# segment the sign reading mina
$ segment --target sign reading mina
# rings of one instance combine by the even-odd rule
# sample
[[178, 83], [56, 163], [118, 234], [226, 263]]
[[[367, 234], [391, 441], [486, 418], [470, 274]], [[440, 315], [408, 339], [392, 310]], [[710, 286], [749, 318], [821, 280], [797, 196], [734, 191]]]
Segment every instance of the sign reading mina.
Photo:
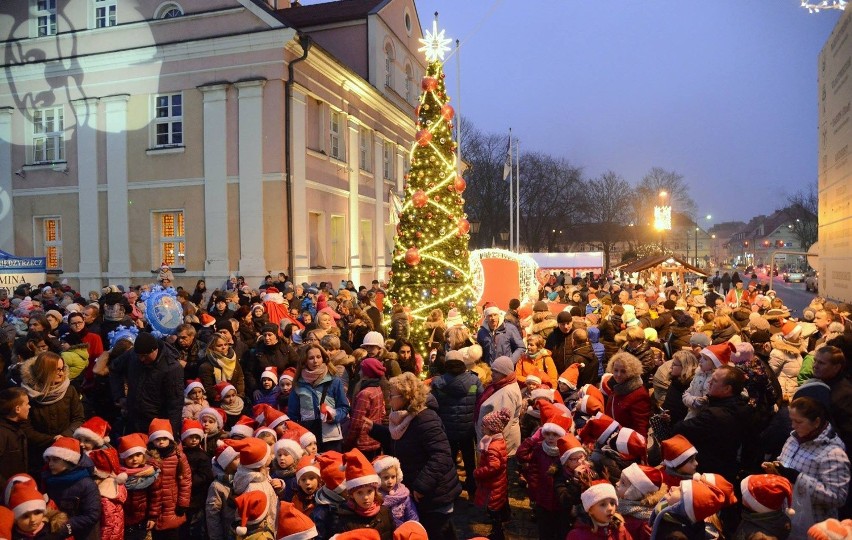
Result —
[[18, 286], [28, 283], [32, 285], [44, 283], [46, 279], [46, 259], [43, 257], [17, 257], [0, 249], [0, 288], [8, 290], [11, 295]]

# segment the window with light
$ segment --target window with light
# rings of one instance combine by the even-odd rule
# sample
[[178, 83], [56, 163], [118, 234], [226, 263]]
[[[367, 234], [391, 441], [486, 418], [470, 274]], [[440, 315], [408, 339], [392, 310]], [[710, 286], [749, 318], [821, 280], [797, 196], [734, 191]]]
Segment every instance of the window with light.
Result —
[[184, 211], [171, 211], [167, 212], [161, 212], [157, 216], [159, 231], [159, 260], [155, 262], [157, 267], [163, 262], [171, 267], [184, 268], [186, 263], [186, 247], [185, 236], [184, 215]]
[[394, 175], [393, 159], [394, 157], [394, 147], [393, 143], [389, 141], [385, 141], [383, 144], [383, 178], [386, 180], [394, 180]]
[[45, 257], [47, 270], [62, 270], [62, 242], [61, 217], [50, 217], [42, 219], [43, 249], [43, 253]]

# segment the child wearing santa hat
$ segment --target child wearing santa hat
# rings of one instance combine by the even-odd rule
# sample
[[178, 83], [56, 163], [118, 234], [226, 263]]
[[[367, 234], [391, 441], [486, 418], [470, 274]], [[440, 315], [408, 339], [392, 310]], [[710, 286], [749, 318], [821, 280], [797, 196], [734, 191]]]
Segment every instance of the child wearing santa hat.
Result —
[[188, 461], [180, 445], [175, 441], [170, 421], [156, 418], [151, 421], [148, 431], [148, 452], [155, 466], [160, 470], [159, 487], [155, 490], [152, 504], [158, 516], [154, 526], [155, 536], [177, 536], [177, 530], [185, 521], [191, 498], [192, 474]]
[[159, 488], [158, 480], [160, 472], [149, 459], [147, 452], [147, 435], [140, 433], [132, 433], [120, 438], [118, 442], [118, 457], [122, 465], [120, 472], [127, 476], [124, 487], [127, 491], [127, 497], [123, 506], [125, 519], [124, 534], [125, 540], [143, 540], [147, 534], [149, 522], [151, 527], [156, 523], [158, 509], [154, 509], [151, 504], [155, 490]]
[[581, 494], [598, 478], [587, 458], [587, 452], [579, 440], [572, 433], [568, 433], [557, 441], [557, 445], [561, 467], [556, 471], [554, 479], [555, 493], [561, 512], [558, 531], [559, 538], [564, 538], [570, 531], [579, 515], [578, 510], [581, 506]]
[[679, 486], [671, 487], [665, 497], [658, 503], [650, 519], [652, 526], [651, 539], [672, 537], [689, 538], [719, 538], [722, 527], [717, 514], [728, 501], [724, 492], [715, 486], [699, 479], [681, 481]]
[[106, 448], [111, 448], [108, 444], [110, 440], [108, 435], [111, 429], [110, 425], [102, 418], [95, 416], [82, 423], [73, 433], [73, 437], [79, 441], [82, 450], [86, 453], [88, 453], [95, 449]]
[[698, 453], [696, 448], [682, 435], [676, 435], [661, 442], [661, 449], [663, 461], [661, 465], [663, 476], [663, 480], [669, 487], [678, 486], [682, 480], [692, 479], [693, 475], [697, 472], [698, 460]]
[[253, 402], [255, 405], [260, 404], [266, 404], [272, 407], [277, 407], [280, 391], [278, 374], [276, 366], [266, 366], [260, 376], [260, 386], [253, 394]]
[[310, 540], [318, 537], [325, 538], [328, 536], [320, 536], [314, 523], [309, 517], [294, 507], [292, 503], [281, 501], [278, 505], [278, 516], [276, 526], [276, 540]]
[[633, 429], [622, 427], [601, 446], [595, 448], [590, 458], [600, 476], [615, 479], [619, 478], [622, 470], [634, 463], [646, 463], [647, 459], [646, 439]]
[[208, 490], [205, 515], [207, 535], [210, 540], [226, 540], [232, 537], [232, 526], [235, 516], [234, 508], [230, 501], [233, 484], [233, 477], [238, 467], [240, 455], [238, 451], [224, 442], [217, 447], [217, 452], [212, 461], [214, 479]]
[[344, 495], [346, 478], [344, 473], [343, 456], [338, 451], [327, 451], [314, 457], [317, 465], [319, 467], [321, 479], [321, 486], [314, 496], [314, 508], [310, 515], [317, 528], [319, 538], [327, 538], [331, 536], [334, 529], [333, 519], [340, 507], [346, 503], [346, 499]]
[[199, 420], [199, 415], [202, 410], [209, 407], [209, 403], [206, 398], [203, 384], [200, 379], [187, 381], [184, 391], [185, 399], [182, 411], [182, 418], [187, 419]]
[[492, 531], [490, 537], [496, 540], [504, 538], [503, 527], [503, 522], [508, 521], [510, 515], [508, 501], [508, 456], [503, 432], [511, 417], [507, 408], [486, 414], [482, 420], [483, 439], [479, 441], [479, 466], [475, 468], [473, 475], [477, 486], [474, 499], [476, 505], [485, 509], [488, 513], [492, 523]]
[[101, 538], [119, 538], [123, 536], [125, 525], [125, 518], [123, 506], [127, 499], [128, 493], [124, 485], [127, 479], [127, 474], [122, 472], [117, 452], [113, 447], [92, 450], [88, 454], [94, 464], [94, 479], [100, 494], [102, 513], [100, 532]]
[[277, 504], [277, 499], [269, 499], [263, 491], [249, 491], [235, 497], [234, 502], [236, 507], [237, 525], [234, 529], [236, 540], [275, 540], [272, 530], [267, 525], [267, 518], [273, 506]]
[[362, 528], [369, 528], [377, 531], [382, 540], [393, 540], [394, 522], [388, 507], [382, 505], [382, 500], [378, 492], [380, 480], [372, 465], [357, 448], [343, 454], [343, 458], [346, 469], [346, 492], [347, 502], [338, 509], [337, 517], [334, 527], [335, 534]]
[[632, 538], [624, 526], [622, 517], [617, 513], [618, 499], [615, 489], [612, 484], [604, 480], [597, 480], [581, 494], [581, 499], [585, 514], [580, 516], [566, 540], [606, 539], [619, 540], [629, 540]]
[[292, 389], [295, 376], [295, 369], [291, 367], [287, 367], [280, 376], [278, 382], [279, 392], [275, 406], [279, 411], [286, 411], [288, 406], [289, 396]]
[[662, 472], [656, 468], [634, 463], [622, 470], [621, 475], [615, 487], [618, 498], [618, 512], [624, 519], [624, 525], [634, 540], [650, 540], [651, 525], [649, 520], [656, 505], [668, 491], [668, 487], [663, 482]]
[[537, 404], [541, 413], [542, 426], [531, 437], [524, 440], [518, 449], [516, 455], [518, 462], [527, 465], [528, 495], [536, 505], [536, 520], [538, 525], [540, 538], [556, 538], [558, 534], [558, 524], [560, 517], [560, 509], [556, 499], [553, 473], [558, 469], [560, 456], [557, 441], [569, 432], [574, 425], [570, 412], [562, 405], [553, 404], [545, 400], [538, 400]]
[[321, 472], [318, 465], [313, 456], [305, 454], [297, 463], [295, 476], [296, 484], [292, 492], [285, 493], [284, 500], [292, 501], [296, 508], [308, 515], [312, 514], [315, 507], [315, 495], [318, 491], [321, 485]]
[[380, 456], [371, 463], [380, 480], [378, 491], [383, 500], [382, 504], [390, 509], [395, 526], [399, 526], [406, 521], [419, 519], [416, 508], [412, 499], [408, 488], [402, 483], [403, 477], [399, 460], [391, 456]]
[[201, 446], [203, 431], [200, 421], [184, 418], [181, 433], [181, 444], [192, 474], [192, 483], [189, 508], [187, 512], [187, 521], [181, 528], [183, 537], [199, 538], [203, 530], [204, 506], [209, 487], [213, 480], [212, 463], [210, 457]]
[[734, 540], [746, 540], [756, 533], [760, 533], [783, 540], [789, 537], [791, 529], [790, 515], [796, 514], [792, 507], [792, 500], [793, 488], [789, 480], [779, 475], [771, 474], [759, 474], [745, 477], [741, 482], [742, 504], [741, 521], [733, 536]]
[[8, 508], [0, 506], [0, 538], [10, 539], [61, 540], [66, 538], [71, 534], [68, 524], [68, 516], [52, 507], [48, 507], [44, 497], [32, 483], [15, 483], [9, 491]]
[[688, 389], [683, 395], [683, 402], [688, 410], [686, 419], [693, 418], [707, 405], [710, 379], [717, 368], [730, 362], [731, 354], [736, 351], [736, 346], [728, 342], [715, 345], [711, 345], [702, 349], [699, 358], [699, 370], [695, 373]]
[[223, 429], [227, 431], [236, 423], [241, 416], [247, 412], [245, 402], [238, 394], [237, 388], [231, 383], [227, 381], [221, 381], [214, 386], [215, 394], [214, 402], [226, 413]]
[[[270, 481], [269, 472], [269, 465], [272, 459], [272, 449], [263, 441], [253, 437], [240, 440], [227, 439], [225, 442], [239, 452], [240, 462], [234, 475], [232, 492], [234, 496], [240, 495], [248, 491], [257, 490], [263, 491], [270, 500], [276, 500], [277, 496]], [[274, 528], [275, 515], [278, 509], [273, 507], [270, 511], [267, 521], [270, 531]]]
[[222, 409], [210, 407], [206, 407], [199, 412], [198, 418], [202, 426], [202, 446], [207, 454], [212, 458], [216, 454], [216, 450], [219, 442], [224, 436], [223, 428], [225, 423], [226, 415]]
[[99, 491], [91, 476], [95, 466], [89, 456], [81, 453], [79, 441], [70, 437], [60, 436], [42, 453], [47, 464], [43, 473], [42, 482], [48, 496], [57, 506], [68, 514], [68, 533], [76, 538], [85, 539], [92, 535], [96, 538], [102, 512]]
[[290, 439], [282, 439], [277, 441], [273, 446], [273, 459], [270, 469], [270, 476], [272, 479], [272, 484], [276, 491], [280, 495], [287, 493], [292, 493], [296, 483], [296, 466], [298, 462], [303, 456], [304, 452], [298, 442]]

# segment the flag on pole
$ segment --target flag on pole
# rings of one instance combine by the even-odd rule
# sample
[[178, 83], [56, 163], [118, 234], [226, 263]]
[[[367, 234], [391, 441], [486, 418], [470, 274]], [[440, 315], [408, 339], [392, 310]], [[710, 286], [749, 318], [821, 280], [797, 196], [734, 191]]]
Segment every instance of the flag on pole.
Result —
[[510, 135], [507, 147], [506, 159], [504, 163], [503, 176], [503, 181], [509, 182], [511, 177], [512, 169], [512, 164], [511, 141], [511, 133]]

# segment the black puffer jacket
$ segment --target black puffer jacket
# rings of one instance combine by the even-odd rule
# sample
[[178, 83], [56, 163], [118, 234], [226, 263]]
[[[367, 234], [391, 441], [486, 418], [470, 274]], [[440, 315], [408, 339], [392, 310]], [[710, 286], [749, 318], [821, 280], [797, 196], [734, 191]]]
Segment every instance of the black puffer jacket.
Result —
[[100, 538], [100, 532], [99, 523], [102, 512], [100, 496], [98, 489], [92, 478], [94, 466], [92, 460], [84, 453], [75, 467], [60, 475], [52, 475], [46, 470], [42, 478], [45, 489], [44, 493], [57, 505], [58, 509], [68, 515], [71, 532], [76, 540], [92, 540]]
[[21, 423], [11, 421], [5, 418], [0, 418], [0, 448], [2, 451], [3, 458], [0, 462], [0, 477], [7, 479], [18, 473], [27, 473], [28, 453], [27, 439]]
[[647, 340], [643, 340], [639, 346], [634, 348], [629, 346], [625, 346], [624, 350], [638, 358], [643, 367], [642, 380], [646, 387], [650, 388], [650, 383], [654, 373], [658, 367], [658, 360], [661, 364], [664, 355], [661, 350], [651, 347]]
[[448, 439], [457, 440], [466, 437], [472, 437], [474, 430], [474, 415], [477, 398], [483, 393], [483, 388], [477, 375], [470, 371], [466, 371], [458, 375], [446, 373], [439, 377], [433, 379], [431, 385], [432, 392], [438, 403], [438, 413], [444, 425]]
[[392, 440], [388, 426], [374, 424], [369, 435], [392, 449], [390, 453], [400, 461], [405, 482], [412, 493], [417, 492], [423, 496], [417, 506], [420, 515], [438, 510], [454, 503], [455, 499], [462, 491], [448, 439], [437, 410], [437, 403], [431, 394], [427, 400], [427, 408], [417, 413], [406, 430], [398, 440]]

